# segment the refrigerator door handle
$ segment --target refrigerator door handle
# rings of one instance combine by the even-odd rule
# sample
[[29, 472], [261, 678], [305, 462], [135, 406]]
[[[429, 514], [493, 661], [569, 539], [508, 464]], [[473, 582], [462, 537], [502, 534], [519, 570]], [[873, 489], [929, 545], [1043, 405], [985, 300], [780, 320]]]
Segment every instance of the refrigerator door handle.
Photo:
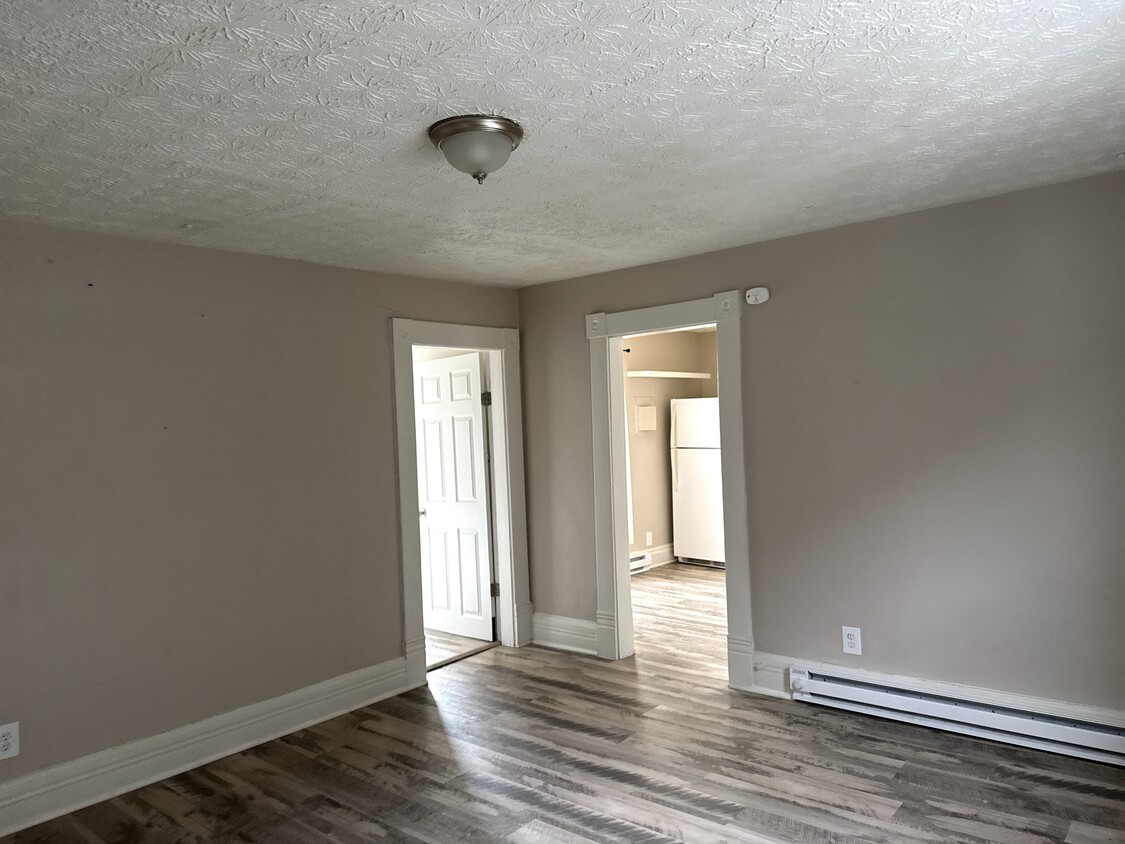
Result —
[[675, 449], [677, 445], [677, 439], [676, 435], [677, 427], [677, 405], [675, 401], [672, 401], [670, 409], [671, 413], [670, 418], [670, 448]]
[[678, 449], [672, 447], [671, 452], [671, 462], [672, 486], [673, 492], [678, 492]]

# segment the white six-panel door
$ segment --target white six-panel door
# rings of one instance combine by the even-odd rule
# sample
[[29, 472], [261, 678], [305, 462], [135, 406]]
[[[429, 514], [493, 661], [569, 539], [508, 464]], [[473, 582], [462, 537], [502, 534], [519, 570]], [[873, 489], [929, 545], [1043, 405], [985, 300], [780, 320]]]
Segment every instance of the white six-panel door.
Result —
[[493, 602], [491, 594], [490, 524], [480, 354], [474, 353], [414, 364], [417, 438], [424, 627], [488, 641], [493, 639]]

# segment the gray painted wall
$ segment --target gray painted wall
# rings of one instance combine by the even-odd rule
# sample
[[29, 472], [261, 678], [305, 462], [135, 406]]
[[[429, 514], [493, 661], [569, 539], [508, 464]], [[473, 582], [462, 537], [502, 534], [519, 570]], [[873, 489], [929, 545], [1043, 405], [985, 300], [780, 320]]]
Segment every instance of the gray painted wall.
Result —
[[0, 780], [209, 717], [398, 656], [403, 650], [390, 330], [391, 315], [509, 327], [518, 322], [515, 292], [339, 269], [297, 262], [84, 234], [28, 225], [0, 224], [0, 560], [6, 585], [0, 591], [0, 722], [21, 721], [22, 754], [0, 764]]
[[[1109, 707], [1125, 707], [1125, 271], [1125, 173], [1119, 173], [678, 260], [520, 290], [533, 602], [538, 612], [595, 618], [589, 361], [583, 316], [703, 297], [722, 290], [768, 284], [772, 300], [743, 313], [743, 366], [754, 633], [760, 650]], [[840, 646], [840, 625], [863, 627], [864, 655], [844, 658]]]
[[[1125, 700], [1125, 243], [1125, 174], [1118, 174], [521, 291], [533, 597], [538, 611], [591, 619], [594, 614], [588, 352], [582, 317], [768, 283], [775, 296], [744, 318], [746, 425], [755, 635], [765, 651], [839, 662], [839, 624], [862, 625], [866, 653], [851, 664], [1119, 708]], [[0, 562], [6, 585], [0, 592], [0, 722], [22, 721], [22, 754], [1, 764], [0, 780], [212, 716], [402, 654], [389, 316], [513, 326], [518, 318], [512, 292], [0, 222]]]

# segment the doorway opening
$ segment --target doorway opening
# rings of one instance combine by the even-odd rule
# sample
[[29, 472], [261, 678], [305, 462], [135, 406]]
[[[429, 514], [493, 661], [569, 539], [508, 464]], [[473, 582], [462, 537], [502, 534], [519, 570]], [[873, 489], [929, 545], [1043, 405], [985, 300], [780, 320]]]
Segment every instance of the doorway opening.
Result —
[[639, 659], [688, 660], [697, 670], [726, 678], [726, 602], [719, 389], [715, 323], [694, 327], [629, 335], [622, 337], [622, 413], [615, 415], [624, 429], [611, 442], [624, 444], [628, 557], [616, 564], [628, 566], [635, 649]]
[[393, 319], [394, 368], [402, 572], [404, 648], [408, 680], [417, 686], [424, 682], [426, 672], [498, 645], [518, 647], [530, 642], [532, 611], [529, 595], [518, 335], [517, 330]]
[[427, 672], [498, 645], [497, 603], [500, 587], [494, 570], [493, 521], [490, 442], [492, 429], [490, 380], [487, 355], [484, 350], [416, 345], [412, 348], [419, 507], [420, 570], [422, 585], [422, 611]]
[[[635, 654], [632, 575], [630, 570], [629, 493], [625, 416], [638, 408], [628, 409], [625, 397], [626, 368], [641, 369], [640, 365], [624, 361], [633, 354], [624, 352], [638, 335], [667, 333], [679, 329], [700, 329], [714, 325], [717, 362], [719, 437], [718, 461], [721, 467], [723, 581], [726, 595], [725, 674], [730, 687], [752, 691], [754, 650], [751, 616], [749, 543], [747, 517], [742, 408], [741, 294], [737, 290], [718, 293], [706, 298], [622, 312], [587, 314], [586, 333], [589, 341], [594, 485], [595, 566], [597, 573], [597, 655], [605, 659], [621, 659]], [[702, 572], [709, 570], [697, 568], [667, 571]], [[672, 458], [669, 429], [668, 460]]]

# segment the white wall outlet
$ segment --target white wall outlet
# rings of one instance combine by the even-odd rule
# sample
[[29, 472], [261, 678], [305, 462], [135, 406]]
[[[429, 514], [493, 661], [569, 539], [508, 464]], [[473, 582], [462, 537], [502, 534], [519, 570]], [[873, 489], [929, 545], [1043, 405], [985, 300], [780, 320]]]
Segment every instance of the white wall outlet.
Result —
[[8, 759], [19, 755], [19, 722], [15, 722], [0, 726], [0, 759]]
[[653, 532], [649, 531], [645, 533], [646, 545], [650, 548], [653, 544]]
[[861, 629], [858, 627], [852, 627], [844, 626], [842, 629], [842, 636], [843, 652], [847, 654], [858, 655], [862, 655]]

